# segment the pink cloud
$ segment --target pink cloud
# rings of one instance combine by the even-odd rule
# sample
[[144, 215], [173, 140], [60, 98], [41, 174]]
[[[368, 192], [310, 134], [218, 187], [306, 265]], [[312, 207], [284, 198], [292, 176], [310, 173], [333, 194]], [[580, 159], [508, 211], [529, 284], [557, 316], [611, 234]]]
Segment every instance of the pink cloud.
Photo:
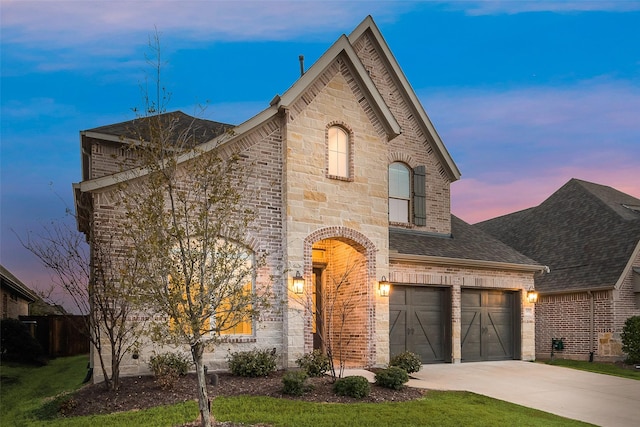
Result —
[[506, 214], [537, 206], [572, 178], [575, 178], [611, 187], [640, 199], [640, 182], [638, 168], [634, 165], [627, 165], [616, 170], [608, 167], [599, 168], [595, 166], [588, 168], [567, 167], [545, 172], [537, 176], [524, 176], [513, 181], [495, 182], [486, 182], [479, 179], [464, 179], [452, 185], [452, 213], [472, 224]]

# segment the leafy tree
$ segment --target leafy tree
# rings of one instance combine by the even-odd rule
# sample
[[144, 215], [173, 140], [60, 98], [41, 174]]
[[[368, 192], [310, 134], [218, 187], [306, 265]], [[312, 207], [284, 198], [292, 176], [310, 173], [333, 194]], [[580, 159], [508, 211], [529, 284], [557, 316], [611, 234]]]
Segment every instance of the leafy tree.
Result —
[[118, 207], [122, 213], [123, 246], [129, 259], [135, 260], [142, 273], [136, 296], [139, 307], [161, 319], [151, 322], [151, 338], [156, 342], [188, 345], [197, 371], [199, 408], [202, 426], [210, 426], [211, 418], [203, 360], [205, 350], [213, 351], [225, 333], [251, 323], [268, 304], [267, 283], [259, 289], [253, 286], [256, 271], [264, 262], [264, 254], [253, 252], [248, 241], [255, 214], [250, 204], [253, 198], [249, 188], [251, 165], [231, 149], [217, 149], [201, 143], [199, 136], [204, 131], [197, 120], [186, 119], [184, 115], [165, 113], [168, 96], [160, 84], [159, 40], [157, 33], [150, 45], [156, 54], [156, 99], [152, 103], [147, 96], [144, 114], [136, 123], [129, 148], [139, 167], [128, 171], [129, 179], [118, 186]]
[[[54, 289], [62, 291], [75, 306], [75, 311], [84, 314], [81, 333], [89, 339], [96, 352], [107, 388], [114, 391], [120, 388], [120, 364], [125, 354], [135, 345], [141, 329], [138, 323], [130, 322], [129, 318], [134, 309], [129, 297], [137, 284], [135, 259], [113, 256], [114, 236], [98, 237], [92, 233], [84, 235], [66, 222], [60, 221], [46, 225], [40, 233], [30, 233], [26, 240], [20, 239], [23, 246], [35, 255], [51, 274]], [[108, 347], [110, 355], [110, 364], [105, 359], [105, 351]]]

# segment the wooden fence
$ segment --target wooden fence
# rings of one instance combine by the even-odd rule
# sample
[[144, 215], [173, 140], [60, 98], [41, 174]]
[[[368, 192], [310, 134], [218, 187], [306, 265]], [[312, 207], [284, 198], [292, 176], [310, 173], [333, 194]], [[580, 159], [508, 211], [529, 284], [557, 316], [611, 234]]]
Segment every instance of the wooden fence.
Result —
[[47, 316], [20, 316], [20, 320], [28, 325], [32, 334], [40, 344], [47, 355], [52, 358], [70, 356], [89, 353], [90, 346], [88, 338], [84, 332], [86, 316], [74, 315], [49, 315]]

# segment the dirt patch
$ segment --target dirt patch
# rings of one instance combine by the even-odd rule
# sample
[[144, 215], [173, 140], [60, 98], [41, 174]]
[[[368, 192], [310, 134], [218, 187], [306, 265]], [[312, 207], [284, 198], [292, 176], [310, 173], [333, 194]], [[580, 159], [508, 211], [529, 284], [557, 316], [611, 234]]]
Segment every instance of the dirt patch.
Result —
[[[118, 392], [111, 392], [105, 389], [103, 384], [88, 385], [78, 390], [61, 410], [64, 416], [74, 416], [100, 414], [145, 409], [156, 406], [173, 404], [197, 399], [197, 382], [195, 374], [190, 374], [179, 379], [171, 389], [164, 390], [157, 384], [153, 376], [128, 377], [122, 379], [121, 387]], [[327, 377], [319, 378], [309, 378], [307, 382], [313, 386], [312, 390], [297, 398], [282, 394], [283, 385], [282, 381], [283, 371], [277, 371], [267, 377], [255, 378], [238, 377], [227, 373], [218, 374], [218, 385], [207, 384], [209, 396], [212, 400], [217, 396], [255, 395], [315, 402], [349, 403], [360, 402], [378, 403], [383, 402], [398, 402], [412, 400], [422, 397], [426, 390], [406, 387], [398, 391], [372, 385], [370, 396], [361, 400], [333, 394], [331, 379]], [[222, 423], [218, 426], [233, 426], [233, 424]]]

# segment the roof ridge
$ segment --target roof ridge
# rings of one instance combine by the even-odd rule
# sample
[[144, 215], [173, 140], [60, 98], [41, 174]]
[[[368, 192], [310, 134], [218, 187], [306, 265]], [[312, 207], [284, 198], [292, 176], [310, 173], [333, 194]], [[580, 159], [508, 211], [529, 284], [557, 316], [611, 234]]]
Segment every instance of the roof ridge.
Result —
[[608, 211], [610, 211], [625, 220], [640, 220], [640, 211], [631, 208], [628, 206], [638, 206], [640, 209], [640, 199], [609, 186], [573, 178], [566, 184], [574, 183], [599, 203], [605, 206]]

